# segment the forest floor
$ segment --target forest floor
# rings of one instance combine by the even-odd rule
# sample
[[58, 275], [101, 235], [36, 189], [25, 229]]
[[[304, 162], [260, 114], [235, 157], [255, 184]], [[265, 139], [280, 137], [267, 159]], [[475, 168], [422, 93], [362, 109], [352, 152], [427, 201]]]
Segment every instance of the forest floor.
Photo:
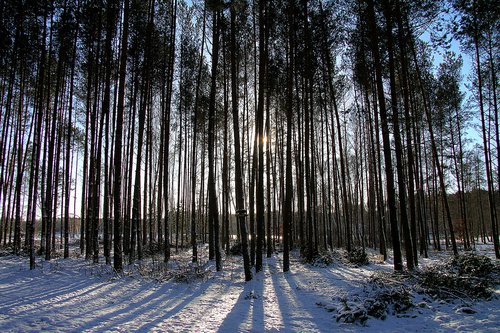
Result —
[[[282, 273], [282, 255], [277, 253], [264, 261], [264, 271], [254, 275], [253, 281], [244, 282], [241, 258], [233, 256], [225, 257], [223, 272], [216, 272], [213, 261], [197, 267], [189, 265], [189, 252], [175, 255], [168, 267], [163, 266], [160, 255], [143, 260], [140, 264], [126, 266], [124, 274], [118, 275], [107, 265], [89, 263], [75, 253], [68, 259], [57, 258], [47, 262], [38, 257], [36, 270], [29, 271], [28, 258], [12, 256], [4, 252], [0, 257], [0, 332], [240, 332], [468, 332], [498, 332], [500, 327], [500, 287], [497, 274], [489, 290], [491, 294], [485, 300], [440, 288], [451, 297], [442, 297], [443, 293], [429, 292], [411, 274], [393, 275], [391, 262], [378, 261], [375, 252], [370, 252], [370, 264], [358, 267], [345, 261], [340, 252], [334, 253], [326, 260], [311, 264], [302, 263], [296, 253], [292, 256], [291, 272]], [[421, 259], [419, 272], [450, 259], [447, 252], [431, 252], [431, 259]], [[492, 246], [482, 246], [475, 252], [492, 257]], [[496, 272], [499, 263], [493, 259]]]

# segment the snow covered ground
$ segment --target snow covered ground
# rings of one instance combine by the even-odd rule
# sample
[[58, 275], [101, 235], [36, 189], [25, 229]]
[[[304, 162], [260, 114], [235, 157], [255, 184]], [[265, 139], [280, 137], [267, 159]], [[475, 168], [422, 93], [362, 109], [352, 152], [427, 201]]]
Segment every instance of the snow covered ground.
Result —
[[367, 294], [367, 280], [376, 271], [392, 271], [391, 264], [381, 262], [358, 268], [337, 262], [324, 268], [300, 263], [295, 256], [289, 273], [282, 273], [281, 256], [277, 254], [265, 261], [264, 271], [254, 276], [254, 280], [244, 283], [240, 259], [236, 257], [226, 258], [223, 272], [214, 272], [213, 263], [206, 263], [201, 269], [203, 278], [189, 279], [191, 268], [187, 265], [188, 255], [181, 255], [174, 259], [168, 271], [163, 270], [161, 264], [152, 264], [151, 259], [145, 260], [144, 265], [127, 266], [124, 276], [118, 276], [104, 264], [95, 265], [76, 257], [69, 259], [55, 259], [50, 262], [39, 260], [37, 269], [30, 271], [27, 259], [7, 255], [0, 258], [0, 332], [248, 332], [471, 332], [500, 332], [500, 286], [497, 285], [493, 299], [469, 304], [474, 313], [468, 315], [462, 311], [464, 304], [459, 300], [448, 302], [430, 299], [424, 295], [413, 294], [413, 303], [426, 305], [413, 307], [403, 314], [389, 314], [385, 320], [370, 318], [364, 324], [338, 322], [339, 307]]

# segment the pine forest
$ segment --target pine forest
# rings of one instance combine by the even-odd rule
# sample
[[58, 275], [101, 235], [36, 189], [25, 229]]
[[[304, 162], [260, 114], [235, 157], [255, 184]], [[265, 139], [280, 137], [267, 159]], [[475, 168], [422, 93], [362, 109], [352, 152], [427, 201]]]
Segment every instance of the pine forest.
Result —
[[[216, 278], [220, 287], [239, 276], [241, 296], [235, 304], [252, 303], [254, 316], [240, 322], [229, 314], [207, 326], [154, 326], [165, 314], [153, 319], [143, 310], [151, 325], [131, 326], [95, 325], [60, 321], [52, 308], [41, 320], [25, 324], [56, 331], [282, 331], [328, 331], [332, 328], [311, 319], [312, 327], [292, 318], [302, 307], [329, 317], [332, 324], [351, 329], [366, 327], [367, 318], [385, 319], [372, 295], [357, 303], [350, 295], [319, 301], [302, 289], [310, 282], [291, 285], [312, 298], [312, 310], [303, 304], [287, 314], [278, 291], [270, 297], [268, 286], [293, 276], [304, 276], [304, 281], [319, 281], [314, 290], [323, 288], [317, 274], [374, 265], [370, 272], [359, 273], [384, 302], [386, 314], [403, 312], [407, 294], [399, 286], [419, 285], [435, 298], [461, 300], [462, 308], [450, 310], [453, 316], [479, 312], [474, 306], [491, 307], [490, 326], [468, 328], [493, 332], [500, 324], [500, 310], [486, 303], [500, 294], [500, 126], [498, 106], [500, 55], [500, 5], [494, 0], [287, 0], [0, 0], [0, 268], [0, 297], [19, 276], [5, 273], [21, 270], [26, 277], [44, 276], [47, 267], [122, 280], [127, 276], [203, 284]], [[0, 309], [0, 330], [25, 331], [11, 311]], [[456, 279], [438, 274], [441, 269], [459, 272]], [[386, 325], [373, 330], [399, 331], [386, 320]], [[281, 313], [281, 322], [269, 319], [269, 313]], [[413, 309], [430, 310], [414, 299]], [[272, 296], [281, 310], [269, 310]], [[325, 277], [325, 289], [337, 282]], [[437, 269], [440, 259], [448, 264]], [[38, 295], [25, 291], [26, 298]], [[343, 274], [338, 281], [351, 279]]]

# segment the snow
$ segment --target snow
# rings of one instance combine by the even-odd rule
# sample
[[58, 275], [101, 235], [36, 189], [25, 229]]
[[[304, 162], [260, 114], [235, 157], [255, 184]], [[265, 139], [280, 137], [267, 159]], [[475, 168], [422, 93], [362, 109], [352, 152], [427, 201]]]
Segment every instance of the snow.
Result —
[[[175, 257], [166, 270], [159, 262], [153, 264], [149, 258], [138, 264], [126, 267], [124, 274], [118, 275], [109, 267], [103, 264], [93, 264], [75, 256], [69, 259], [54, 259], [49, 262], [38, 259], [36, 269], [30, 272], [27, 258], [8, 255], [0, 257], [0, 332], [261, 332], [472, 332], [498, 332], [500, 327], [500, 290], [497, 284], [493, 299], [464, 304], [461, 300], [445, 301], [435, 300], [426, 295], [412, 294], [412, 302], [417, 305], [401, 315], [388, 313], [386, 320], [370, 318], [363, 324], [338, 321], [343, 305], [358, 306], [371, 291], [366, 282], [377, 271], [392, 271], [391, 263], [372, 261], [368, 266], [358, 267], [336, 262], [323, 268], [301, 263], [295, 253], [290, 272], [283, 274], [281, 254], [265, 259], [264, 271], [254, 275], [253, 281], [244, 282], [241, 259], [237, 257], [226, 257], [223, 272], [214, 272], [214, 262], [206, 262], [198, 268], [198, 279], [191, 274], [195, 269], [188, 264], [189, 252]], [[423, 260], [422, 266], [434, 261]], [[435, 260], [443, 259], [438, 255]]]

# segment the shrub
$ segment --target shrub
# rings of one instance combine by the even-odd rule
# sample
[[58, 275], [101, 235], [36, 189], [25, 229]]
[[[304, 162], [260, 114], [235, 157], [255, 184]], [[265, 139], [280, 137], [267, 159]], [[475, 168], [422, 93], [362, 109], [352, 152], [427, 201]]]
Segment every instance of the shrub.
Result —
[[334, 260], [332, 255], [330, 252], [326, 251], [324, 251], [315, 256], [314, 256], [313, 260], [312, 265], [318, 267], [326, 267], [332, 264], [333, 264]]
[[238, 243], [234, 243], [230, 248], [230, 253], [233, 255], [242, 255], [242, 246], [240, 242], [236, 242]]
[[429, 293], [435, 297], [443, 299], [452, 298], [460, 298], [464, 296], [471, 298], [490, 298], [493, 292], [491, 287], [496, 283], [492, 275], [495, 271], [496, 267], [488, 257], [475, 255], [460, 255], [443, 264], [439, 264], [425, 268], [417, 274], [420, 283], [427, 293]]
[[358, 266], [368, 265], [369, 261], [368, 256], [364, 249], [360, 248], [353, 248], [348, 254], [348, 258], [349, 262]]
[[362, 303], [348, 302], [344, 299], [342, 302], [342, 309], [338, 311], [337, 322], [341, 321], [345, 323], [356, 323], [358, 322], [363, 325], [371, 317], [378, 319], [385, 320], [390, 312], [391, 315], [404, 313], [414, 307], [413, 303], [411, 299], [411, 295], [409, 291], [402, 287], [394, 287], [392, 286], [379, 288], [374, 284], [374, 290], [367, 292], [367, 296]]
[[456, 270], [459, 276], [463, 276], [484, 277], [489, 275], [493, 272], [495, 267], [490, 258], [482, 255], [467, 254], [465, 255], [461, 255], [452, 259], [450, 266]]

